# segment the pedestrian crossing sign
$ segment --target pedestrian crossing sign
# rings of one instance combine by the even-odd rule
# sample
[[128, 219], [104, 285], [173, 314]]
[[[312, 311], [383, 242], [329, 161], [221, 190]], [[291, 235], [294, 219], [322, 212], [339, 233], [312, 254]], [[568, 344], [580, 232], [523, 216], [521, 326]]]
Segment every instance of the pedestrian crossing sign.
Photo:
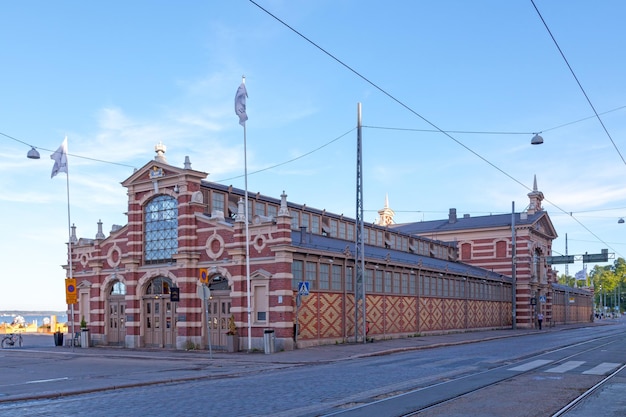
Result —
[[298, 283], [298, 294], [302, 296], [309, 295], [310, 282], [306, 281], [304, 281]]

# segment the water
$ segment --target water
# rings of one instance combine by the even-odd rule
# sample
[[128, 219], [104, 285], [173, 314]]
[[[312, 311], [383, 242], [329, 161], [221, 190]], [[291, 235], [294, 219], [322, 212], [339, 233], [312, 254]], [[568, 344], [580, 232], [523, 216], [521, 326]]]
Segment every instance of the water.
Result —
[[20, 316], [24, 318], [24, 324], [31, 324], [36, 322], [37, 326], [41, 326], [49, 322], [50, 324], [51, 316], [56, 315], [56, 322], [62, 324], [67, 323], [68, 319], [67, 313], [63, 312], [46, 311], [42, 312], [16, 311], [2, 311], [0, 314], [0, 323], [4, 323], [11, 324], [15, 318], [15, 317]]

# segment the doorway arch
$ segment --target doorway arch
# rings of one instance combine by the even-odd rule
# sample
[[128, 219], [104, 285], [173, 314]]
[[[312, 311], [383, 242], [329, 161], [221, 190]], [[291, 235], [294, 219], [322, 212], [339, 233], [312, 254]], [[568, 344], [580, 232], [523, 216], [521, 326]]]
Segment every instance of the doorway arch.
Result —
[[108, 345], [115, 346], [125, 346], [126, 326], [125, 328], [126, 319], [125, 315], [126, 309], [126, 286], [121, 280], [114, 280], [111, 284], [107, 293], [107, 316], [105, 321], [106, 325], [106, 341]]
[[174, 348], [176, 343], [176, 304], [170, 300], [170, 289], [173, 285], [171, 278], [162, 276], [158, 276], [151, 279], [146, 285], [144, 295], [142, 299], [142, 330], [144, 338], [144, 346], [149, 347]]
[[217, 349], [226, 349], [227, 343], [228, 322], [231, 315], [231, 289], [227, 278], [219, 273], [210, 277], [209, 281], [210, 297], [208, 301], [207, 312], [208, 320], [209, 324], [204, 326], [205, 330], [208, 326], [210, 336], [211, 346]]

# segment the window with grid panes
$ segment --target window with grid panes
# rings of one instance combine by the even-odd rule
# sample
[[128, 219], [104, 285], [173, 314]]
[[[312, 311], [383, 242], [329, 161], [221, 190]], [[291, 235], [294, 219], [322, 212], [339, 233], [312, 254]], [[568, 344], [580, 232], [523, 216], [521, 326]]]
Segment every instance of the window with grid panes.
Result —
[[375, 292], [383, 293], [383, 271], [379, 270], [375, 270]]
[[225, 210], [225, 195], [221, 193], [214, 191], [212, 192], [211, 205], [211, 211], [221, 211], [227, 215], [227, 213]]
[[145, 229], [144, 238], [144, 245], [145, 263], [149, 264], [164, 263], [173, 261], [173, 255], [177, 252], [178, 244], [178, 204], [175, 198], [165, 195], [159, 195], [146, 204], [144, 211], [144, 225]]
[[347, 224], [346, 225], [346, 236], [347, 240], [351, 240], [351, 241], [355, 240], [355, 225], [351, 223]]
[[291, 213], [292, 217], [291, 218], [291, 226], [292, 230], [298, 230], [300, 229], [299, 214], [301, 213], [295, 211]]
[[278, 210], [277, 206], [268, 204], [267, 209], [267, 214], [269, 217], [276, 218], [277, 216], [277, 210]]
[[326, 264], [320, 264], [319, 269], [320, 267], [319, 278], [319, 289], [322, 290], [328, 290], [330, 285], [330, 265]]
[[315, 215], [312, 215], [311, 218], [311, 229], [312, 233], [319, 234], [320, 234], [320, 217]]
[[365, 272], [365, 289], [366, 293], [370, 293], [373, 291], [374, 271], [370, 269], [366, 269]]
[[409, 293], [413, 295], [417, 294], [416, 293], [416, 275], [412, 273], [410, 273], [409, 276]]
[[335, 237], [339, 236], [338, 235], [338, 221], [333, 219], [331, 219], [330, 222], [330, 236]]
[[338, 265], [332, 265], [331, 287], [331, 290], [341, 290], [342, 288], [341, 282], [342, 274], [342, 266]]
[[318, 288], [317, 283], [317, 264], [313, 262], [306, 262], [306, 269], [305, 273], [306, 281], [310, 281], [310, 289], [316, 289]]
[[401, 293], [404, 294], [409, 294], [409, 275], [406, 273], [402, 273], [401, 278]]
[[292, 289], [297, 290], [298, 290], [299, 283], [303, 281], [303, 261], [298, 260], [294, 260], [292, 263]]
[[389, 270], [385, 273], [384, 292], [387, 294], [391, 293], [392, 289], [392, 274]]
[[265, 204], [257, 201], [255, 201], [254, 204], [254, 210], [255, 215], [264, 216], [265, 216]]
[[343, 222], [339, 222], [338, 227], [338, 237], [341, 239], [346, 239], [346, 224]]
[[393, 274], [393, 293], [397, 293], [396, 294], [400, 293], [400, 274], [396, 272], [396, 273]]
[[301, 227], [306, 227], [308, 232], [311, 232], [312, 230], [310, 226], [310, 216], [308, 213], [302, 212], [301, 215]]
[[348, 267], [347, 269], [346, 267], [346, 292], [350, 293], [355, 291], [354, 290], [353, 277], [354, 270], [352, 267]]

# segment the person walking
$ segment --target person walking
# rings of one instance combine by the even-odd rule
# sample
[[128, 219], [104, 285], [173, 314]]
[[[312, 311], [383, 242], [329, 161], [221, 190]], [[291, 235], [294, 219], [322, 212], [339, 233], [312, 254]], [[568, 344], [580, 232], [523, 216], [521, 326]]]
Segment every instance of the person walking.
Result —
[[542, 313], [539, 313], [537, 316], [537, 318], [539, 330], [542, 330], [542, 325], [543, 319], [544, 317]]

